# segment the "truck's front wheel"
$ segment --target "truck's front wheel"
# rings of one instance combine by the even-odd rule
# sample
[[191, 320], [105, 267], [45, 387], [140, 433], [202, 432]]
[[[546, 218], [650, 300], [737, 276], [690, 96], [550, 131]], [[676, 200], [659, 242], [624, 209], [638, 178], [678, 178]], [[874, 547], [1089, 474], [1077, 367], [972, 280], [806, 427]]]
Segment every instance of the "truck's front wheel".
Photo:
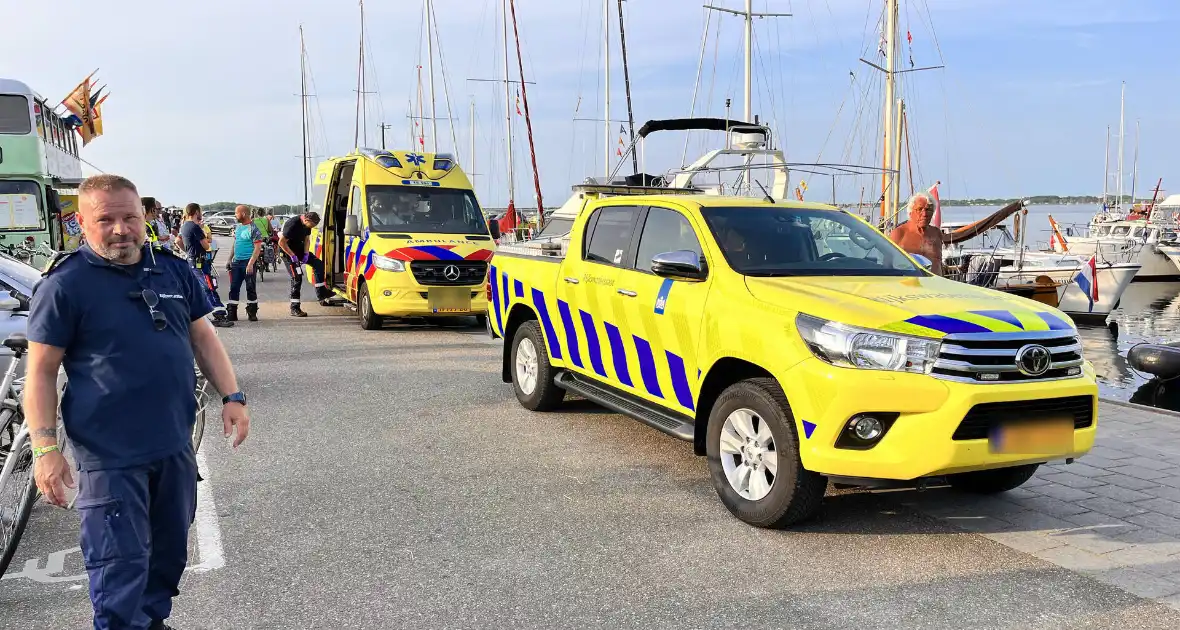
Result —
[[361, 283], [358, 299], [358, 309], [361, 321], [361, 327], [365, 330], [376, 330], [381, 328], [383, 323], [383, 317], [374, 312], [371, 298], [366, 283]]
[[1009, 491], [1018, 487], [1028, 481], [1035, 473], [1040, 464], [1030, 464], [1018, 466], [948, 475], [947, 480], [954, 489], [966, 492], [978, 494], [992, 494]]
[[517, 398], [524, 408], [535, 411], [548, 411], [558, 406], [564, 398], [564, 391], [554, 383], [555, 369], [550, 365], [549, 358], [540, 329], [536, 321], [527, 321], [518, 328], [512, 343], [511, 365], [512, 381]]
[[708, 428], [707, 451], [712, 482], [722, 501], [732, 514], [749, 524], [760, 527], [782, 527], [808, 519], [819, 510], [827, 485], [826, 477], [803, 469], [799, 453], [799, 441], [792, 413], [785, 396], [777, 382], [769, 378], [757, 378], [736, 383], [723, 391], [712, 408]]

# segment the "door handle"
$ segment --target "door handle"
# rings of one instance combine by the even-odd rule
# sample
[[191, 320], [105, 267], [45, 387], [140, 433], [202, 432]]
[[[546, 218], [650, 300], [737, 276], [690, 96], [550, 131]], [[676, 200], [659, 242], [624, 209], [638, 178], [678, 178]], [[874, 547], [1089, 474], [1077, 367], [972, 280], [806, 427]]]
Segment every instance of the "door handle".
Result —
[[565, 277], [564, 280], [566, 283], [573, 284], [579, 284], [579, 280], [577, 278], [573, 277]]
[[637, 293], [634, 291], [623, 289], [618, 289], [617, 292], [619, 294], [628, 297], [636, 297]]

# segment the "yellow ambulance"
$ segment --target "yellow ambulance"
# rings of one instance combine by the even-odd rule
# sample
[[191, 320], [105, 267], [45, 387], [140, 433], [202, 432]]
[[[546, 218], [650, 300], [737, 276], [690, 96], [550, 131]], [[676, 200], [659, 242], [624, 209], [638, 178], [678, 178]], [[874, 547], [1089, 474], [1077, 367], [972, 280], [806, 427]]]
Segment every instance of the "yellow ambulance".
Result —
[[486, 282], [495, 242], [467, 176], [450, 154], [360, 149], [346, 156], [329, 159], [318, 166], [313, 183], [311, 207], [322, 219], [310, 236], [313, 251], [324, 263], [326, 285], [358, 310], [364, 330], [379, 329], [386, 318], [475, 316], [481, 326], [486, 324]]

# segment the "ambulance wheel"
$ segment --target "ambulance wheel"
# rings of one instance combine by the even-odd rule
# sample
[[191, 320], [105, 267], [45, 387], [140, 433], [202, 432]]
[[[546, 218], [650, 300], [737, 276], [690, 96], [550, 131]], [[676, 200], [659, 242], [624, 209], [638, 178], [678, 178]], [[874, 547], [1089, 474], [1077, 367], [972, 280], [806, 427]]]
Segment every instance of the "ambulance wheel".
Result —
[[366, 283], [361, 283], [358, 299], [358, 309], [360, 316], [362, 329], [367, 330], [376, 330], [381, 328], [383, 323], [383, 317], [374, 312], [368, 289]]
[[564, 391], [554, 383], [555, 369], [551, 366], [542, 334], [536, 320], [523, 323], [517, 330], [512, 343], [511, 364], [512, 381], [516, 396], [524, 408], [534, 411], [548, 411], [557, 407], [564, 399]]
[[993, 494], [1013, 490], [1028, 481], [1035, 473], [1040, 464], [1025, 465], [1003, 468], [947, 475], [947, 482], [954, 488], [960, 491], [976, 494]]
[[736, 383], [723, 391], [710, 412], [706, 444], [711, 480], [724, 505], [734, 516], [751, 525], [770, 528], [783, 527], [809, 519], [819, 510], [827, 487], [827, 478], [804, 469], [800, 457], [799, 439], [790, 406], [780, 386], [772, 378], [755, 378]]

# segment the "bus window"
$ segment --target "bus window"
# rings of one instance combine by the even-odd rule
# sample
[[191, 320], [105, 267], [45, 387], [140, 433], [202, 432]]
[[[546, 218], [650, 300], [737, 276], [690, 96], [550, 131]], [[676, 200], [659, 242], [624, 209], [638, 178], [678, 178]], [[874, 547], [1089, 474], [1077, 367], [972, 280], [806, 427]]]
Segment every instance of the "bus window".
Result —
[[23, 95], [13, 95], [0, 95], [0, 134], [26, 135], [32, 132], [32, 118], [30, 114], [28, 98]]

